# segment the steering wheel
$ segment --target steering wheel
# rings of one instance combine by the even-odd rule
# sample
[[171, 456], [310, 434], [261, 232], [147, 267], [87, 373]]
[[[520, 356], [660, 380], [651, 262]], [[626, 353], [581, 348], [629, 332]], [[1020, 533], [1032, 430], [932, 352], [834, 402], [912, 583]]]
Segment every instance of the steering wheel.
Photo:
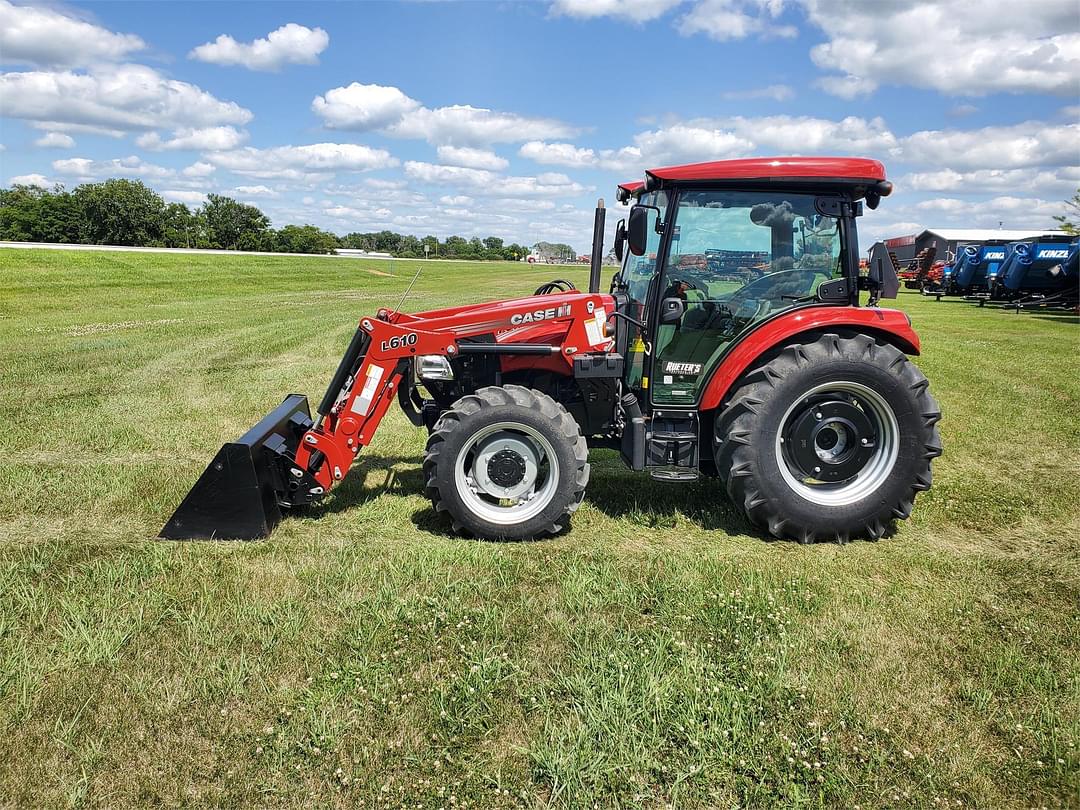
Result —
[[556, 279], [541, 285], [536, 290], [533, 295], [543, 295], [568, 292], [577, 290], [576, 286], [571, 281], [563, 279]]

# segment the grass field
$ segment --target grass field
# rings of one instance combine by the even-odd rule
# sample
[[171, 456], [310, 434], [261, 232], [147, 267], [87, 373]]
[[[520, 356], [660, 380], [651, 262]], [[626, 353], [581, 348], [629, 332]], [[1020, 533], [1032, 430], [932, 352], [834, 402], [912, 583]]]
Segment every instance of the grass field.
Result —
[[[1080, 325], [1070, 316], [1012, 314], [901, 295], [925, 344], [920, 364], [945, 415], [933, 491], [919, 497], [913, 518], [884, 542], [812, 546], [766, 542], [750, 531], [712, 481], [677, 488], [629, 474], [613, 454], [594, 451], [592, 484], [570, 534], [542, 543], [488, 544], [451, 537], [423, 498], [419, 466], [425, 436], [394, 412], [346, 482], [310, 517], [286, 520], [269, 541], [169, 544], [153, 536], [222, 442], [236, 437], [292, 390], [319, 397], [360, 315], [397, 301], [412, 274], [410, 263], [3, 250], [0, 262], [0, 806], [566, 807], [1076, 807], [1080, 804]], [[406, 307], [418, 309], [525, 293], [552, 273], [515, 264], [428, 264]]]

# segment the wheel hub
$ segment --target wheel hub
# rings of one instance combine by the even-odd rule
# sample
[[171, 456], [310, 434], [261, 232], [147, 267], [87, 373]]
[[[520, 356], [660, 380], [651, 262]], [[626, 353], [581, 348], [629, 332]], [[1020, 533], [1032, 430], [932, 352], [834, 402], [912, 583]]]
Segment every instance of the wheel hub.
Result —
[[543, 455], [528, 437], [511, 431], [499, 431], [477, 442], [476, 451], [471, 467], [471, 476], [477, 490], [493, 498], [504, 500], [518, 499], [532, 492], [537, 481], [539, 468]]
[[875, 454], [878, 442], [878, 436], [873, 422], [858, 405], [858, 399], [830, 396], [825, 399], [809, 400], [788, 419], [783, 434], [784, 454], [794, 473], [804, 480], [839, 483], [849, 480], [858, 474]]
[[526, 462], [518, 453], [509, 449], [503, 449], [495, 453], [488, 462], [488, 476], [491, 481], [498, 486], [508, 488], [517, 485], [524, 479], [526, 472]]

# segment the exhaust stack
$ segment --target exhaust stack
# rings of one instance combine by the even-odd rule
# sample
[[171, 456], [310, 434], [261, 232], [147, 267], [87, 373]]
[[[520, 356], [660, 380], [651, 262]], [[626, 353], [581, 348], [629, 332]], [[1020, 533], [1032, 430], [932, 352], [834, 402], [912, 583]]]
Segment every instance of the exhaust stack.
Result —
[[606, 210], [604, 206], [604, 201], [601, 197], [598, 201], [595, 213], [592, 247], [590, 259], [590, 276], [588, 289], [591, 294], [599, 292], [603, 254], [603, 244], [606, 215]]

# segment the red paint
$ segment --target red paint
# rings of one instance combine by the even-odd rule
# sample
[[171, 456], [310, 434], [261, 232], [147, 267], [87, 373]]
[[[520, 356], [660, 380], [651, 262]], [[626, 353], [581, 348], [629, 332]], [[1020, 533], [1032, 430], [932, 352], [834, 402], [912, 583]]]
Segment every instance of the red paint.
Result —
[[879, 161], [864, 158], [842, 157], [780, 157], [776, 158], [752, 158], [709, 162], [651, 169], [645, 174], [664, 180], [678, 181], [771, 179], [776, 178], [834, 178], [848, 180], [882, 181], [886, 179], [885, 168]]
[[[320, 425], [306, 433], [297, 452], [297, 464], [307, 468], [312, 451], [319, 449], [327, 458], [313, 475], [327, 489], [346, 474], [355, 457], [354, 450], [369, 443], [392, 401], [400, 381], [398, 362], [427, 354], [456, 357], [462, 338], [493, 334], [497, 343], [548, 343], [559, 350], [548, 357], [500, 357], [505, 371], [529, 368], [543, 369], [566, 375], [572, 374], [573, 354], [607, 350], [611, 341], [605, 337], [602, 345], [590, 345], [585, 325], [599, 308], [611, 315], [615, 302], [611, 295], [575, 292], [529, 297], [410, 314], [381, 309], [377, 318], [364, 318], [359, 325], [371, 337], [370, 348], [355, 375], [353, 387]], [[357, 403], [369, 378], [368, 371], [375, 365], [383, 370], [366, 409]], [[521, 323], [522, 316], [535, 317], [537, 312], [543, 313], [541, 318]]]
[[758, 328], [727, 355], [714, 373], [703, 394], [700, 409], [706, 410], [718, 407], [732, 385], [753, 363], [761, 354], [801, 333], [813, 330], [850, 326], [862, 333], [871, 334], [877, 333], [906, 353], [918, 355], [920, 351], [919, 340], [905, 313], [898, 310], [863, 307], [830, 307], [803, 308], [775, 319]]

